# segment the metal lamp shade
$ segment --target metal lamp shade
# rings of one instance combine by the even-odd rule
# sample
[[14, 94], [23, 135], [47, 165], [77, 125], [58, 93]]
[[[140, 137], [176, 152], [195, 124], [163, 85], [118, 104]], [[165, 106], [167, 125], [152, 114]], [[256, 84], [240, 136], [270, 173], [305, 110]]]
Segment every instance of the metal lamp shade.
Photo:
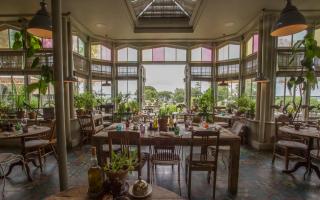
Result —
[[265, 78], [264, 77], [262, 73], [258, 73], [258, 75], [254, 80], [254, 82], [261, 83], [265, 83], [269, 82], [269, 80]]
[[282, 11], [280, 15], [280, 17], [276, 23], [273, 28], [273, 31], [271, 32], [271, 36], [284, 36], [293, 34], [304, 30], [308, 27], [306, 23], [306, 21], [303, 15], [299, 12], [297, 8], [291, 4], [291, 0], [288, 0], [286, 6]]
[[43, 38], [52, 38], [52, 22], [48, 12], [46, 8], [46, 3], [42, 2], [39, 4], [41, 5], [41, 9], [36, 13], [29, 23], [27, 30], [27, 31], [33, 35]]
[[74, 83], [79, 81], [74, 77], [72, 75], [71, 77], [67, 77], [64, 81], [66, 83]]
[[220, 86], [227, 87], [228, 86], [228, 82], [227, 84], [224, 80], [222, 82], [217, 85]]

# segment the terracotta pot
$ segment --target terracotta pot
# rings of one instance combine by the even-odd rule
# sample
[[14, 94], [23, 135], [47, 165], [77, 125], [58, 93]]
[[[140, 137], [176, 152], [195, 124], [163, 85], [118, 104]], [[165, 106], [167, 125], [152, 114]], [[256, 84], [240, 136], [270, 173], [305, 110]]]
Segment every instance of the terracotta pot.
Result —
[[29, 112], [28, 115], [29, 119], [36, 119], [37, 117], [37, 113], [35, 112]]
[[85, 110], [81, 109], [77, 109], [76, 112], [77, 116], [81, 116], [85, 115]]
[[125, 183], [127, 178], [128, 172], [128, 170], [119, 170], [121, 171], [113, 172], [107, 171], [106, 174], [110, 186], [111, 192], [114, 197], [118, 197], [122, 195], [120, 194], [123, 194], [125, 190]]
[[55, 108], [53, 107], [49, 107], [47, 108], [43, 108], [43, 116], [44, 120], [51, 120], [55, 118]]
[[166, 131], [164, 132], [168, 131], [168, 117], [162, 117], [164, 118], [159, 118], [158, 121], [159, 127], [159, 131]]
[[16, 114], [18, 119], [23, 119], [25, 116], [25, 111], [17, 111], [17, 113]]

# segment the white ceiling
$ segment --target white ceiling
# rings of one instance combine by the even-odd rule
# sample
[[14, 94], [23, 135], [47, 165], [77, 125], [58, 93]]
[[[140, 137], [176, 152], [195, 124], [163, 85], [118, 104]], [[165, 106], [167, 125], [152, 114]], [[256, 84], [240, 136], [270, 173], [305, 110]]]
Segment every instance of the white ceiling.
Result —
[[[107, 36], [113, 39], [213, 39], [221, 37], [224, 34], [228, 35], [237, 33], [243, 27], [255, 18], [260, 13], [263, 8], [281, 10], [285, 5], [285, 0], [205, 0], [206, 4], [200, 12], [198, 23], [195, 25], [195, 29], [193, 33], [134, 33], [134, 26], [127, 7], [124, 0], [61, 0], [62, 4], [63, 12], [71, 12], [71, 15], [95, 34], [103, 36]], [[35, 13], [39, 8], [39, 0], [1, 0], [0, 9], [0, 14]], [[320, 10], [320, 0], [293, 0], [294, 5], [303, 10]], [[102, 24], [99, 28], [97, 24]]]

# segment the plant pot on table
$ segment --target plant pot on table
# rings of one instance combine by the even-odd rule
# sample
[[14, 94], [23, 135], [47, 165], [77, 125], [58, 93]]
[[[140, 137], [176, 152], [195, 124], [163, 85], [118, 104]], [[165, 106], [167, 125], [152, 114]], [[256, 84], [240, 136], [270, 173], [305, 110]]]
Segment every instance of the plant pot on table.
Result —
[[159, 131], [166, 131], [164, 132], [168, 131], [168, 117], [162, 117], [158, 119], [159, 129]]
[[28, 112], [28, 118], [31, 119], [36, 119], [37, 117], [37, 113], [35, 112]]
[[44, 120], [51, 120], [55, 118], [55, 108], [53, 107], [45, 107], [47, 108], [43, 108], [43, 116]]
[[25, 116], [25, 111], [23, 110], [19, 111], [18, 112], [17, 110], [16, 115], [18, 119], [23, 119]]

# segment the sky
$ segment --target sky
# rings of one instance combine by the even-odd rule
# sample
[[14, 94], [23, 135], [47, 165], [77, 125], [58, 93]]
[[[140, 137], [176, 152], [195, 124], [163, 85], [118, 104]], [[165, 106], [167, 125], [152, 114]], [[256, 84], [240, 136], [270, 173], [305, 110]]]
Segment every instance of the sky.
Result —
[[185, 88], [184, 78], [185, 76], [185, 65], [144, 65], [146, 73], [146, 81], [145, 85], [147, 86], [151, 86], [155, 87], [158, 91], [162, 91], [164, 90], [173, 92], [176, 88]]

